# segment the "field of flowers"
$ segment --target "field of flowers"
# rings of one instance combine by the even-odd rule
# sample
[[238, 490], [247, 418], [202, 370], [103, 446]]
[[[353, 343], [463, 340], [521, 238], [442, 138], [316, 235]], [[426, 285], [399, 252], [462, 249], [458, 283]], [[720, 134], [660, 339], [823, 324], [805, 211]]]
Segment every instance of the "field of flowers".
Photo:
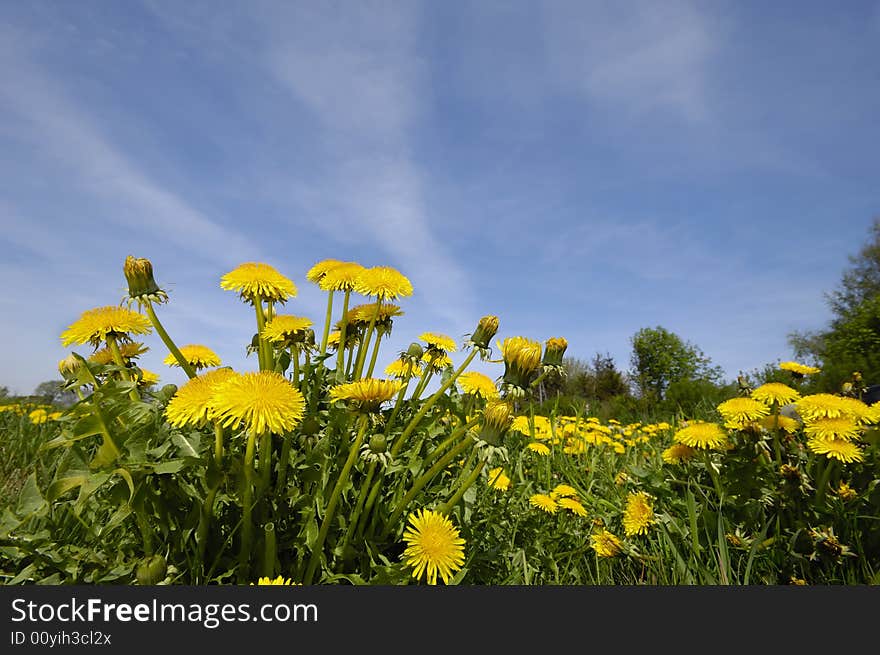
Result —
[[[176, 344], [156, 314], [170, 297], [155, 281], [149, 260], [127, 257], [123, 267], [129, 293], [122, 303], [87, 310], [60, 335], [62, 345], [74, 348], [58, 369], [80, 400], [68, 409], [18, 404], [0, 405], [0, 578], [3, 584], [390, 584], [551, 585], [873, 584], [880, 581], [880, 499], [878, 457], [880, 406], [862, 403], [857, 382], [841, 394], [801, 393], [800, 384], [816, 370], [791, 361], [781, 364], [791, 381], [740, 386], [739, 393], [703, 416], [673, 417], [661, 422], [602, 421], [589, 415], [536, 414], [527, 391], [547, 376], [560, 374], [567, 343], [561, 336], [541, 341], [503, 334], [498, 316], [482, 316], [464, 341], [427, 331], [405, 351], [388, 355], [381, 350], [413, 289], [408, 278], [393, 268], [326, 259], [312, 266], [305, 278], [328, 294], [323, 321], [280, 311], [298, 293], [294, 281], [265, 263], [246, 263], [220, 277], [220, 287], [236, 294], [255, 320], [254, 335], [243, 335], [243, 346], [256, 362], [255, 371], [226, 368], [207, 344]], [[158, 386], [158, 375], [137, 365], [152, 334], [187, 376], [186, 384]], [[498, 367], [496, 378], [468, 369], [477, 357]]]

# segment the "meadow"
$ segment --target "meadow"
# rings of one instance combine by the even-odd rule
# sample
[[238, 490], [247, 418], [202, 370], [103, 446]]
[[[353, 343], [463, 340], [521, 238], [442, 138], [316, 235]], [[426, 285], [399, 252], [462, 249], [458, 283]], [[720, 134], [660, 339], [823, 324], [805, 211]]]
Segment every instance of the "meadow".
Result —
[[[872, 584], [880, 581], [879, 406], [863, 403], [858, 382], [837, 393], [809, 393], [804, 383], [819, 370], [797, 362], [781, 362], [776, 380], [742, 385], [726, 400], [665, 418], [598, 417], [585, 405], [577, 409], [534, 403], [530, 389], [563, 372], [567, 339], [504, 335], [502, 316], [483, 315], [463, 342], [427, 331], [404, 352], [382, 352], [413, 285], [394, 268], [324, 259], [305, 274], [328, 295], [326, 315], [317, 320], [281, 311], [298, 293], [293, 280], [266, 264], [246, 263], [218, 277], [221, 287], [237, 295], [254, 318], [254, 334], [241, 336], [256, 370], [233, 371], [205, 344], [176, 344], [160, 322], [161, 307], [172, 299], [155, 281], [149, 260], [129, 257], [122, 268], [129, 289], [125, 302], [86, 310], [59, 338], [71, 351], [58, 370], [79, 400], [67, 409], [16, 402], [0, 406], [0, 580], [5, 584], [196, 584], [735, 585]], [[137, 361], [147, 348], [164, 348], [168, 364], [186, 372], [188, 383], [162, 386]], [[498, 367], [497, 378], [468, 369], [477, 357]]]

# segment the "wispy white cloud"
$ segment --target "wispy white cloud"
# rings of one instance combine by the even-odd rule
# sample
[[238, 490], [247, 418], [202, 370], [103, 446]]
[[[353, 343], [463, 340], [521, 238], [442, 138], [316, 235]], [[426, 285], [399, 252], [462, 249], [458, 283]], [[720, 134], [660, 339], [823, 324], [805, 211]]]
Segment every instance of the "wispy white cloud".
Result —
[[707, 65], [717, 45], [712, 27], [695, 4], [674, 1], [658, 3], [651, 2], [549, 3], [545, 4], [545, 41], [551, 66], [561, 84], [570, 85], [616, 113], [636, 117], [660, 110], [690, 122], [707, 120]]
[[102, 135], [93, 118], [68, 97], [61, 82], [35, 64], [33, 55], [25, 44], [25, 36], [8, 28], [3, 30], [0, 48], [0, 72], [5, 82], [0, 88], [0, 109], [4, 115], [12, 115], [25, 126], [26, 132], [17, 134], [19, 139], [25, 139], [51, 164], [60, 165], [65, 177], [64, 184], [73, 184], [105, 203], [106, 209], [100, 216], [78, 217], [79, 227], [98, 228], [103, 224], [111, 226], [119, 236], [119, 241], [132, 243], [146, 235], [211, 260], [228, 264], [257, 256], [260, 250], [240, 233], [208, 218], [175, 193], [159, 185], [126, 154]]

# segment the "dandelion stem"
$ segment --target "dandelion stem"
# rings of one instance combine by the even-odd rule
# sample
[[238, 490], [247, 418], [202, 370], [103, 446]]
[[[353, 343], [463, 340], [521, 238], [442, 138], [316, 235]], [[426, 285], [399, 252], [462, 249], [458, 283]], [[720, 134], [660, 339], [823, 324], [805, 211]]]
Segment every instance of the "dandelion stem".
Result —
[[445, 503], [438, 508], [438, 512], [448, 515], [449, 513], [461, 499], [466, 491], [475, 483], [486, 463], [485, 458], [476, 465], [470, 475], [461, 485], [454, 495]]
[[[116, 364], [128, 372], [127, 376], [130, 381], [134, 381], [133, 373], [127, 368], [118, 345], [115, 335], [109, 334], [106, 337], [106, 341], [109, 347], [114, 360]], [[140, 401], [140, 396], [135, 387], [129, 393], [129, 397], [134, 401]]]
[[353, 378], [355, 381], [359, 380], [362, 372], [366, 357], [366, 353], [369, 347], [374, 329], [381, 309], [381, 298], [377, 298], [375, 310], [365, 333], [363, 341], [359, 350]]
[[473, 440], [465, 440], [453, 448], [443, 457], [439, 460], [426, 472], [415, 481], [410, 489], [399, 503], [389, 518], [381, 537], [383, 539], [387, 536], [408, 505], [428, 482], [439, 472], [444, 468], [458, 455], [473, 445]]
[[253, 475], [253, 463], [255, 451], [255, 434], [249, 430], [243, 465], [243, 478], [242, 501], [243, 517], [241, 527], [241, 542], [237, 576], [240, 584], [244, 584], [249, 578], [249, 559], [251, 552], [251, 546], [253, 526], [252, 521]]
[[344, 295], [342, 315], [340, 330], [340, 338], [337, 353], [337, 362], [336, 373], [337, 381], [341, 382], [345, 379], [343, 369], [345, 351], [347, 350], [346, 346], [347, 330], [348, 325], [347, 318], [351, 290], [346, 290]]
[[371, 482], [377, 468], [377, 464], [375, 461], [370, 464], [366, 478], [361, 487], [357, 503], [355, 509], [350, 518], [350, 522], [343, 541], [342, 551], [344, 552], [354, 533], [360, 533], [359, 520], [367, 497]]
[[348, 456], [325, 509], [324, 517], [315, 543], [313, 547], [303, 582], [306, 586], [311, 584], [316, 569], [319, 562], [324, 542], [335, 514], [335, 510], [343, 489], [348, 480], [349, 475], [355, 461], [364, 438], [368, 421], [368, 415], [364, 414], [360, 417], [358, 435], [350, 448]]
[[382, 336], [377, 330], [376, 339], [369, 366], [365, 377], [371, 378], [376, 364], [380, 346]]
[[174, 356], [178, 363], [190, 379], [197, 377], [193, 368], [186, 359], [170, 337], [159, 320], [150, 301], [147, 301], [144, 305], [148, 316], [154, 328], [168, 349], [170, 353]]
[[399, 453], [404, 443], [409, 436], [418, 426], [420, 422], [431, 408], [454, 382], [457, 378], [467, 367], [471, 362], [478, 351], [474, 348], [469, 354], [462, 364], [436, 392], [430, 397], [425, 402], [407, 426], [401, 435], [392, 447], [391, 456], [394, 457]]
[[324, 330], [322, 337], [320, 353], [322, 357], [320, 365], [323, 369], [324, 363], [323, 355], [325, 355], [329, 338], [329, 335], [332, 318], [333, 301], [334, 291], [330, 290], [328, 293], [328, 299]]

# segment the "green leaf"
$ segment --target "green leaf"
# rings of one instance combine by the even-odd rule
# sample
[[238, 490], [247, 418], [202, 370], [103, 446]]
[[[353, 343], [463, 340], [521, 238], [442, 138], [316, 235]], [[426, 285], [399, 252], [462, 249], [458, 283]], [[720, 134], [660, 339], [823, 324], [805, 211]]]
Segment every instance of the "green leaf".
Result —
[[16, 508], [16, 512], [22, 519], [32, 515], [45, 506], [46, 502], [39, 490], [36, 479], [36, 474], [34, 471], [27, 479], [20, 493]]
[[170, 474], [177, 473], [185, 467], [187, 463], [185, 460], [177, 459], [179, 460], [171, 460], [157, 464], [153, 467], [153, 471], [157, 474]]
[[135, 492], [134, 482], [130, 472], [126, 469], [122, 468], [117, 468], [112, 472], [119, 475], [126, 481], [130, 492], [129, 497], [129, 503]]
[[198, 451], [200, 443], [200, 437], [198, 433], [194, 432], [185, 435], [176, 432], [172, 437], [172, 442], [178, 447], [181, 456], [197, 458], [200, 456]]
[[71, 490], [76, 488], [86, 483], [89, 477], [89, 473], [75, 473], [56, 480], [51, 483], [47, 491], [48, 501], [53, 502]]

